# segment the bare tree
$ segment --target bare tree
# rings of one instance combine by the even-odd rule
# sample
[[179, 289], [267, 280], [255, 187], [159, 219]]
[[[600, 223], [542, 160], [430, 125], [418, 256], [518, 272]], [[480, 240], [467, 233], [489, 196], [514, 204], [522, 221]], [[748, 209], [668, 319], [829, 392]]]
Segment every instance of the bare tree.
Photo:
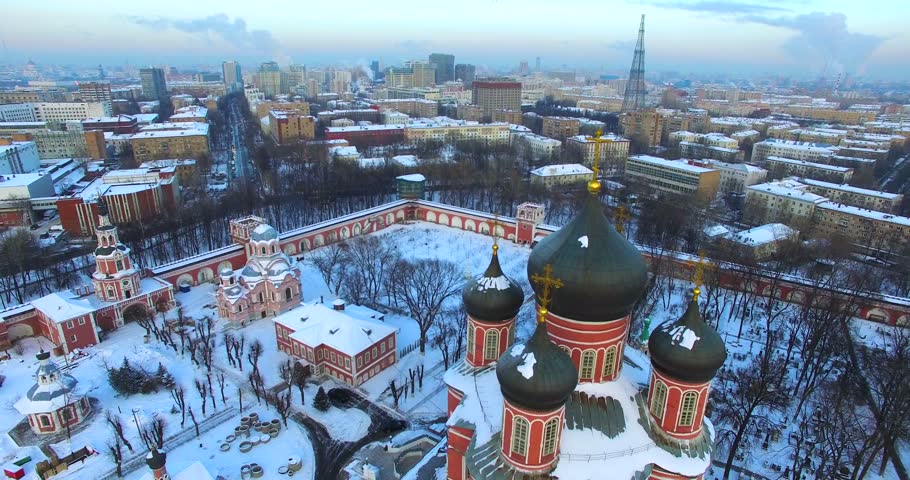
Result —
[[368, 302], [372, 304], [376, 304], [387, 283], [386, 279], [390, 274], [399, 255], [396, 245], [383, 238], [372, 236], [361, 236], [350, 242], [343, 256], [343, 261], [347, 270], [345, 277], [351, 283], [356, 284], [357, 288], [345, 289], [350, 298], [349, 290], [354, 290]]
[[464, 342], [467, 331], [466, 312], [465, 314], [463, 307], [458, 309], [449, 309], [445, 310], [439, 320], [434, 325], [431, 330], [430, 344], [438, 349], [442, 355], [444, 365], [444, 369], [448, 370], [449, 366], [461, 357]]
[[131, 444], [126, 438], [124, 434], [123, 425], [119, 417], [111, 412], [110, 410], [105, 410], [105, 420], [111, 427], [113, 431], [122, 443], [127, 447], [130, 452], [134, 452]]
[[298, 362], [295, 362], [294, 368], [292, 374], [292, 384], [298, 388], [300, 395], [302, 405], [305, 405], [305, 399], [304, 397], [306, 384], [311, 374], [309, 368], [305, 367]]
[[181, 430], [184, 426], [186, 415], [186, 409], [185, 392], [182, 386], [178, 385], [170, 391], [172, 399], [174, 400], [181, 414], [181, 420], [180, 424]]
[[261, 356], [263, 352], [264, 348], [261, 342], [258, 339], [253, 341], [250, 345], [248, 350], [247, 357], [248, 361], [252, 368], [252, 370], [258, 374], [258, 363]]
[[123, 456], [120, 440], [116, 438], [108, 443], [108, 448], [116, 467], [117, 476], [121, 478], [123, 477], [123, 472], [122, 468]]
[[159, 414], [154, 415], [151, 423], [145, 427], [144, 431], [141, 433], [146, 443], [150, 446], [155, 446], [159, 449], [163, 448], [164, 444], [164, 432], [166, 425], [165, 419]]
[[346, 244], [342, 243], [333, 243], [320, 248], [313, 252], [309, 258], [310, 261], [320, 273], [331, 291], [337, 295], [344, 281], [345, 271], [343, 263], [343, 259], [345, 252]]
[[200, 432], [198, 423], [191, 407], [188, 407], [188, 413], [192, 422], [193, 423], [197, 439], [200, 435]]
[[194, 383], [198, 393], [199, 393], [201, 400], [202, 415], [205, 416], [206, 414], [206, 405], [208, 393], [209, 391], [208, 386], [204, 380], [200, 379], [196, 379]]
[[421, 259], [415, 261], [401, 260], [396, 263], [393, 273], [395, 279], [392, 283], [397, 296], [406, 306], [410, 315], [418, 325], [420, 335], [419, 344], [420, 352], [425, 353], [428, 333], [438, 317], [443, 311], [445, 302], [461, 291], [463, 279], [455, 263], [433, 259]]

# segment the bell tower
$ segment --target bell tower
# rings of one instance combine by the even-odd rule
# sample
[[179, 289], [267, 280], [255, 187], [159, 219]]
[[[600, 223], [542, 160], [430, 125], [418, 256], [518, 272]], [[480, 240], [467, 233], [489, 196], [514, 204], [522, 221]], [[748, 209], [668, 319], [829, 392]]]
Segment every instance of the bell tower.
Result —
[[98, 212], [98, 225], [95, 231], [98, 243], [94, 253], [96, 271], [91, 275], [96, 296], [101, 300], [111, 302], [125, 300], [136, 296], [141, 293], [140, 273], [134, 266], [130, 257], [130, 249], [119, 241], [118, 228], [111, 223], [107, 206], [103, 203], [99, 203]]

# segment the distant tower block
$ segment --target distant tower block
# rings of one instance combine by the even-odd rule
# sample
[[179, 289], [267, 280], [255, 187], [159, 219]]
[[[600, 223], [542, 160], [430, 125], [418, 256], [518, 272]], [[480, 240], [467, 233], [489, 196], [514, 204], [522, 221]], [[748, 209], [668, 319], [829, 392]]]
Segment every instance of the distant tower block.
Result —
[[262, 217], [252, 216], [253, 215], [235, 219], [230, 221], [230, 233], [232, 240], [236, 243], [243, 245], [248, 245], [252, 231], [262, 224], [266, 223]]
[[530, 244], [535, 240], [537, 226], [543, 221], [544, 215], [544, 207], [539, 204], [527, 202], [519, 205], [517, 210], [516, 223], [516, 243], [523, 244]]
[[645, 16], [642, 14], [639, 31], [632, 64], [627, 82], [623, 99], [622, 110], [623, 113], [639, 110], [644, 107], [646, 92], [644, 77], [644, 22]]

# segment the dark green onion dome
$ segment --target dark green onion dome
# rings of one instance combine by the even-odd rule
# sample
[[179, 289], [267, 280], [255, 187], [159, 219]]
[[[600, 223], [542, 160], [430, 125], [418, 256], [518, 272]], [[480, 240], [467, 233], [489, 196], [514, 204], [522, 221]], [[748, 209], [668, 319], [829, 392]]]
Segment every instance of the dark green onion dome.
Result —
[[153, 447], [151, 451], [147, 454], [146, 458], [146, 462], [150, 469], [157, 470], [165, 466], [166, 462], [166, 453], [157, 449], [158, 448]]
[[553, 410], [563, 405], [577, 386], [578, 371], [569, 356], [561, 349], [551, 342], [547, 333], [546, 324], [541, 322], [537, 326], [535, 332], [526, 344], [515, 344], [502, 355], [497, 363], [496, 372], [503, 396], [511, 402], [522, 407], [537, 411]]
[[498, 247], [494, 245], [493, 254], [489, 265], [484, 273], [468, 281], [465, 286], [462, 295], [464, 306], [469, 315], [478, 320], [496, 322], [511, 319], [515, 317], [524, 301], [524, 293], [520, 286], [503, 273], [499, 263], [497, 251]]
[[[581, 321], [600, 322], [618, 319], [627, 316], [645, 289], [648, 278], [646, 264], [639, 250], [618, 233], [603, 213], [601, 204], [595, 196], [589, 195], [577, 216], [560, 230], [543, 238], [533, 249], [528, 262], [528, 275], [541, 274], [548, 263], [552, 268], [552, 277], [561, 281], [563, 285], [552, 292], [552, 302], [548, 306], [549, 310], [560, 316]], [[537, 296], [541, 296], [542, 287], [531, 282]]]
[[653, 366], [661, 372], [677, 380], [692, 383], [704, 383], [713, 379], [717, 371], [724, 363], [727, 356], [724, 343], [719, 334], [711, 327], [704, 322], [699, 312], [696, 293], [683, 316], [679, 320], [666, 322], [657, 327], [649, 338], [648, 347]]

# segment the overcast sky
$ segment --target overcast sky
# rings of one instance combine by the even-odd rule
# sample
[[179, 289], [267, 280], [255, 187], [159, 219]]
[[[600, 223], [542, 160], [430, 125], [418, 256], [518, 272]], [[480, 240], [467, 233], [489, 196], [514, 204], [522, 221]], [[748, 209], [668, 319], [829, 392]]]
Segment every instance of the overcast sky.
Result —
[[353, 65], [381, 57], [387, 66], [438, 51], [456, 54], [456, 61], [494, 67], [518, 65], [519, 60], [541, 57], [544, 67], [594, 68], [621, 74], [628, 70], [641, 13], [646, 15], [646, 69], [651, 72], [674, 69], [686, 72], [800, 73], [815, 77], [824, 71], [832, 77], [839, 72], [881, 78], [910, 79], [910, 9], [904, 0], [845, 1], [841, 0], [616, 0], [599, 2], [568, 0], [469, 0], [433, 2], [410, 0], [281, 1], [277, 0], [237, 1], [162, 0], [129, 2], [122, 0], [38, 0], [11, 2], [4, 6], [2, 62], [21, 62], [32, 57], [36, 62], [111, 63], [192, 65], [236, 58], [248, 66], [274, 58], [291, 58], [295, 63]]

